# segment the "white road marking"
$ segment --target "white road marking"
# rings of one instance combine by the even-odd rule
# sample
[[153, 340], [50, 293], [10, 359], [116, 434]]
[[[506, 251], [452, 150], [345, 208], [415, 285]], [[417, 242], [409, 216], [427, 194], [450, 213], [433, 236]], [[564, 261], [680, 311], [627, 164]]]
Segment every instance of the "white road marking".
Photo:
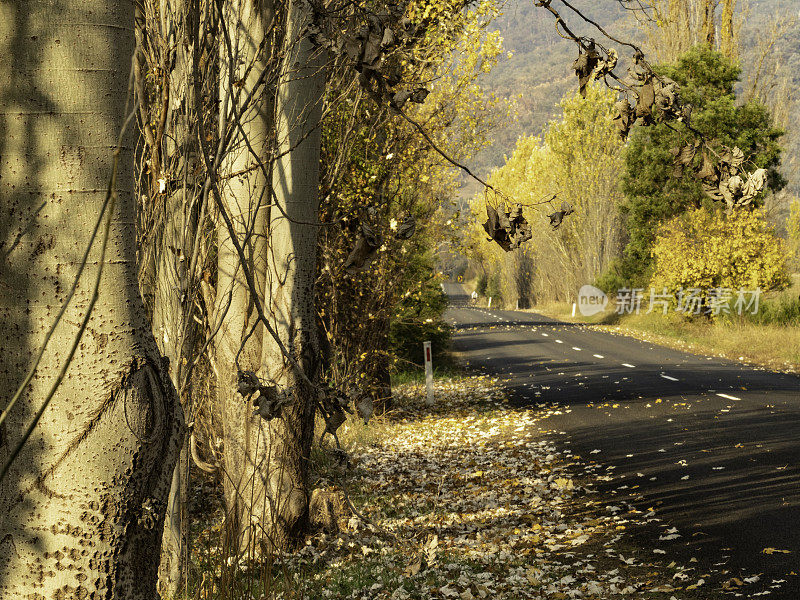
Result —
[[540, 334], [545, 337], [549, 337], [549, 334], [545, 333]]
[[555, 342], [558, 343], [563, 343], [563, 341], [556, 339]]
[[740, 401], [742, 399], [737, 397], [721, 393], [717, 393], [716, 395], [723, 398], [736, 401]]
[[602, 359], [604, 358], [604, 356], [599, 354], [593, 354], [594, 357]]
[[581, 348], [577, 347], [572, 347], [572, 349], [577, 351], [581, 351]]
[[663, 378], [672, 381], [679, 381], [679, 379], [672, 377], [662, 373], [661, 376]]
[[635, 365], [630, 364], [626, 363], [622, 363], [622, 367], [623, 366], [630, 368], [635, 368]]

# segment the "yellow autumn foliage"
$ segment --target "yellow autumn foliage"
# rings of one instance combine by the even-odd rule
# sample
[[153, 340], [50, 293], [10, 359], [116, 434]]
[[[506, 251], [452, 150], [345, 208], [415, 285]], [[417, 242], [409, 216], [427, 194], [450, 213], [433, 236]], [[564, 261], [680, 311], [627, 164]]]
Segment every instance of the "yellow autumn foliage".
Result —
[[761, 290], [781, 289], [789, 283], [786, 265], [788, 256], [784, 241], [776, 236], [761, 210], [741, 209], [728, 213], [700, 208], [671, 219], [661, 226], [652, 252], [655, 260], [655, 270], [651, 285], [659, 290], [665, 287], [673, 293], [682, 288], [719, 288]]

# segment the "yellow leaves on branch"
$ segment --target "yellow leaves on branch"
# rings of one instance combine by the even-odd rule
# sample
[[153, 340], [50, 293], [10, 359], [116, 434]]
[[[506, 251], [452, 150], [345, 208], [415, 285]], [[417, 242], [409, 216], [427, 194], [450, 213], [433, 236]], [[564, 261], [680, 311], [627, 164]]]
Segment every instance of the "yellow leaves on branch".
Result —
[[459, 13], [464, 7], [464, 0], [414, 0], [408, 4], [406, 15], [415, 23], [420, 23], [427, 20], [435, 22]]
[[655, 269], [652, 285], [658, 289], [665, 287], [672, 291], [682, 288], [709, 288], [720, 287], [770, 290], [785, 287], [789, 280], [786, 268], [787, 253], [784, 241], [776, 236], [760, 210], [739, 209], [728, 213], [700, 208], [669, 220], [659, 228], [653, 251]]

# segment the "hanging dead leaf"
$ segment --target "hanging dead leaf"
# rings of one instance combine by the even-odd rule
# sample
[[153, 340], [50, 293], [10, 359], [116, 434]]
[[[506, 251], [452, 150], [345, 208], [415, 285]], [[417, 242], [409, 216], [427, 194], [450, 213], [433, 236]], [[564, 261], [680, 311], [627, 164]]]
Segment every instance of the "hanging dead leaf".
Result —
[[696, 174], [696, 177], [702, 180], [716, 180], [717, 178], [716, 172], [713, 163], [706, 152], [703, 152], [702, 157], [702, 165], [700, 169]]
[[648, 81], [639, 88], [635, 114], [637, 118], [641, 118], [646, 122], [651, 118], [653, 111], [653, 107], [655, 100], [655, 92], [652, 82]]
[[[487, 221], [482, 225], [490, 239], [495, 241], [506, 251], [510, 251], [510, 240], [508, 234], [507, 229], [500, 225], [500, 213], [492, 207], [487, 204]], [[503, 214], [503, 216], [507, 221], [507, 215]]]
[[430, 92], [425, 88], [420, 87], [414, 90], [411, 94], [409, 98], [412, 102], [419, 104], [424, 103], [425, 99], [426, 99]]
[[755, 171], [748, 177], [741, 190], [741, 197], [738, 202], [741, 204], [749, 204], [755, 197], [759, 193], [764, 189], [767, 181], [767, 169], [760, 168]]
[[405, 240], [410, 239], [414, 235], [416, 227], [416, 222], [413, 215], [407, 215], [402, 217], [402, 219], [398, 225], [395, 235], [396, 239]]
[[249, 371], [239, 371], [237, 374], [237, 391], [246, 398], [254, 394], [259, 390], [261, 383], [255, 372]]
[[674, 157], [672, 175], [677, 178], [682, 177], [685, 167], [686, 167], [691, 165], [697, 153], [700, 144], [700, 140], [694, 140], [681, 147], [671, 148], [670, 152]]
[[323, 413], [323, 416], [326, 423], [326, 427], [325, 431], [331, 435], [335, 435], [338, 429], [346, 420], [346, 416], [343, 410], [338, 409], [327, 414]]
[[584, 51], [580, 53], [578, 57], [573, 63], [572, 67], [579, 78], [579, 90], [582, 96], [586, 97], [586, 86], [591, 79], [593, 73], [598, 64], [600, 57], [596, 50], [594, 41], [590, 40]]
[[393, 30], [387, 26], [383, 33], [383, 37], [381, 41], [381, 48], [386, 49], [392, 48], [396, 43], [396, 37]]
[[343, 267], [347, 273], [352, 275], [361, 272], [367, 268], [374, 258], [378, 250], [383, 243], [383, 238], [376, 233], [367, 223], [362, 223], [360, 232], [357, 238], [354, 248], [348, 256]]
[[523, 215], [522, 207], [519, 203], [509, 214], [509, 221], [511, 226], [510, 237], [511, 241], [510, 248], [513, 249], [520, 247], [524, 242], [530, 240], [532, 237], [531, 227]]
[[613, 119], [622, 139], [626, 139], [634, 120], [633, 110], [627, 98], [623, 98], [623, 99], [615, 103], [615, 115]]
[[259, 416], [268, 421], [280, 416], [281, 409], [290, 402], [288, 395], [280, 390], [277, 386], [271, 385], [262, 385], [259, 390], [259, 396], [252, 402], [256, 409], [253, 413], [254, 416]]
[[701, 181], [701, 186], [703, 191], [711, 200], [718, 201], [724, 201], [725, 198], [719, 189], [719, 184], [715, 182], [711, 182], [706, 180]]
[[564, 217], [574, 212], [574, 210], [571, 205], [571, 204], [565, 201], [566, 202], [562, 202], [561, 209], [562, 210], [556, 211], [547, 216], [550, 218], [550, 224], [555, 230], [559, 227], [563, 221]]
[[654, 90], [655, 94], [654, 103], [654, 112], [658, 121], [677, 119], [681, 114], [682, 109], [679, 103], [679, 87], [676, 82], [666, 77], [662, 77], [654, 80]]
[[374, 68], [378, 66], [382, 59], [382, 49], [381, 47], [382, 35], [374, 31], [369, 33], [369, 34], [365, 41], [363, 42], [364, 46], [362, 63], [367, 66]]
[[693, 110], [693, 106], [690, 104], [684, 104], [681, 108], [681, 113], [677, 120], [683, 122], [688, 125], [691, 121], [691, 117]]
[[595, 78], [600, 78], [611, 72], [618, 65], [618, 52], [613, 48], [609, 48], [606, 59], [599, 65], [595, 74]]

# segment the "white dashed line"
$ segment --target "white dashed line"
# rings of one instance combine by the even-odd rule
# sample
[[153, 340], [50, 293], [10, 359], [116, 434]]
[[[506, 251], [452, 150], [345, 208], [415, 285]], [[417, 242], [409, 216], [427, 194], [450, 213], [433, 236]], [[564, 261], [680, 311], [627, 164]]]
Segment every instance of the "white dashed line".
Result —
[[602, 355], [598, 354], [594, 354], [592, 355], [596, 358], [602, 359], [605, 357]]
[[581, 348], [577, 347], [572, 347], [572, 349], [577, 351], [581, 351]]
[[739, 401], [742, 399], [737, 397], [721, 393], [717, 393], [716, 395], [718, 396], [729, 400]]
[[679, 379], [672, 377], [662, 373], [660, 376], [665, 379], [672, 381], [679, 381]]
[[622, 363], [622, 367], [623, 366], [630, 368], [635, 368], [635, 365], [630, 364], [626, 363]]
[[540, 334], [545, 337], [549, 337], [549, 334], [545, 333]]
[[556, 339], [555, 342], [558, 343], [563, 343], [563, 341]]

